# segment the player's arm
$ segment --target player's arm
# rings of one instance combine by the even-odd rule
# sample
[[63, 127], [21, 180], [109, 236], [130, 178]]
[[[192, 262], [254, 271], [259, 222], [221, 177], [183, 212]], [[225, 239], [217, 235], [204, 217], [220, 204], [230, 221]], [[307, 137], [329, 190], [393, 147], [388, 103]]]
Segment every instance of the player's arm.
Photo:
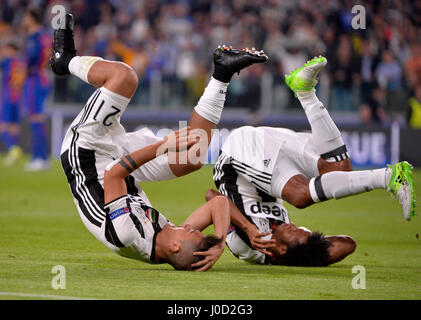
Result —
[[162, 144], [162, 142], [159, 142], [141, 149], [134, 152], [121, 158], [118, 163], [114, 164], [110, 169], [105, 171], [104, 178], [104, 199], [105, 203], [109, 203], [109, 202], [122, 196], [127, 194], [127, 188], [125, 183], [125, 179], [130, 173], [143, 164], [155, 158], [157, 150]]
[[216, 197], [206, 203], [196, 210], [186, 219], [185, 223], [191, 226], [195, 229], [202, 231], [207, 227], [213, 224], [214, 228], [214, 235], [219, 238], [225, 240], [229, 227], [230, 223], [229, 208], [229, 203], [226, 197], [220, 196], [222, 197]]
[[127, 194], [127, 189], [125, 179], [127, 176], [142, 165], [163, 154], [173, 149], [175, 151], [191, 147], [195, 142], [195, 140], [189, 140], [188, 134], [191, 128], [187, 127], [166, 136], [163, 140], [133, 152], [123, 157], [104, 173], [104, 200], [106, 204], [111, 201]]
[[212, 267], [223, 253], [225, 246], [225, 240], [230, 225], [229, 204], [225, 197], [216, 197], [210, 201], [209, 201], [196, 210], [189, 216], [185, 222], [185, 225], [189, 225], [193, 228], [201, 231], [213, 224], [214, 228], [214, 235], [220, 239], [220, 242], [206, 251], [199, 251], [192, 253], [195, 255], [204, 256], [204, 259], [190, 266], [194, 268], [199, 268], [194, 271], [204, 271]]
[[[193, 111], [188, 124], [191, 128], [193, 134], [195, 134], [199, 141], [194, 149], [180, 153], [171, 153], [168, 155], [170, 164], [170, 169], [176, 177], [184, 176], [201, 168], [206, 159], [209, 144], [210, 144], [212, 136], [212, 131], [217, 125], [199, 115], [197, 112]], [[183, 158], [182, 162], [178, 161]]]
[[326, 236], [326, 239], [330, 241], [332, 245], [328, 248], [329, 256], [329, 263], [332, 264], [340, 261], [350, 254], [354, 251], [357, 245], [353, 238], [348, 236], [340, 235], [333, 236]]
[[224, 197], [228, 200], [229, 204], [229, 211], [231, 223], [233, 224], [245, 232], [248, 236], [253, 247], [260, 252], [270, 256], [272, 256], [271, 252], [267, 251], [268, 248], [273, 248], [276, 244], [276, 239], [264, 240], [261, 238], [268, 235], [272, 232], [259, 233], [258, 228], [245, 217], [234, 204], [231, 199], [212, 189], [209, 189], [206, 194], [206, 200], [210, 201], [216, 197]]
[[115, 233], [113, 240], [114, 245], [118, 247], [127, 247], [134, 241], [136, 233], [131, 232], [135, 229], [134, 221], [128, 213], [132, 211], [128, 200], [127, 202], [127, 189], [125, 179], [133, 170], [173, 148], [178, 149], [187, 147], [195, 141], [188, 143], [188, 132], [189, 128], [185, 128], [171, 134], [160, 141], [133, 152], [111, 163], [104, 173], [104, 192], [105, 208], [109, 210], [109, 218], [113, 226]]

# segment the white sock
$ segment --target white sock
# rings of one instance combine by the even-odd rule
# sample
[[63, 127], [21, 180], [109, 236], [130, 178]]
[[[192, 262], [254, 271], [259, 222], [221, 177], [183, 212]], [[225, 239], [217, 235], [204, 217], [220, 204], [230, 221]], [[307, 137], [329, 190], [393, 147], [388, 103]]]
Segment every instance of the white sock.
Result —
[[339, 171], [330, 172], [311, 179], [309, 183], [310, 194], [314, 202], [319, 202], [334, 198], [337, 199], [356, 194], [373, 190], [374, 189], [386, 189], [388, 183], [391, 176], [391, 169], [386, 168], [372, 170], [356, 171], [347, 172]]
[[88, 83], [88, 74], [90, 69], [95, 62], [99, 60], [103, 60], [102, 58], [93, 56], [76, 56], [71, 59], [71, 60], [68, 67], [71, 74], [72, 74], [78, 77], [82, 80]]
[[229, 83], [225, 83], [215, 79], [212, 76], [204, 92], [199, 101], [194, 109], [199, 115], [211, 122], [217, 124], [219, 123], [223, 109], [225, 101], [227, 89]]
[[339, 130], [326, 109], [316, 95], [314, 89], [309, 92], [297, 92], [297, 96], [305, 112], [311, 127], [313, 144], [320, 155], [325, 154], [344, 146], [344, 142]]

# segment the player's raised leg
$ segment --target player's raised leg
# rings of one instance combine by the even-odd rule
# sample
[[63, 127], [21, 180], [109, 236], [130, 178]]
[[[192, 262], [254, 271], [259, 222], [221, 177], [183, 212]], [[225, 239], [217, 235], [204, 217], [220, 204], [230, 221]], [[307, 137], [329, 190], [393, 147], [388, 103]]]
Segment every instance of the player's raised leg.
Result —
[[299, 99], [302, 105], [312, 129], [311, 138], [314, 146], [321, 157], [318, 164], [320, 176], [314, 177], [309, 181], [303, 176], [299, 175], [291, 178], [285, 186], [282, 195], [285, 200], [298, 207], [303, 208], [314, 203], [328, 200], [333, 198], [337, 199], [347, 196], [379, 188], [388, 190], [396, 197], [403, 209], [405, 219], [410, 220], [415, 213], [415, 196], [412, 183], [412, 166], [406, 162], [402, 162], [387, 168], [372, 170], [345, 172], [340, 171], [350, 171], [352, 168], [348, 153], [339, 130], [333, 121], [326, 109], [316, 96], [315, 92], [316, 78], [319, 71], [328, 63], [324, 57], [318, 57], [309, 61], [302, 67], [285, 76], [287, 84]]
[[403, 161], [387, 168], [368, 170], [346, 172], [342, 171], [332, 171], [310, 179], [310, 181], [301, 175], [297, 175], [291, 178], [286, 184], [282, 192], [282, 198], [286, 201], [298, 208], [304, 208], [315, 203], [326, 201], [332, 199], [337, 199], [377, 189], [384, 189], [390, 192], [399, 202], [403, 210], [404, 218], [409, 221], [415, 214], [415, 194], [413, 186], [413, 169], [411, 165], [405, 161]]
[[352, 170], [352, 165], [345, 145], [340, 132], [333, 120], [321, 101], [317, 97], [315, 91], [315, 87], [317, 83], [317, 75], [327, 64], [326, 58], [322, 57], [316, 57], [309, 61], [302, 67], [293, 71], [284, 77], [287, 84], [299, 100], [305, 112], [311, 127], [311, 136], [312, 142], [316, 150], [320, 154], [319, 169], [320, 173], [332, 171], [348, 171]]
[[55, 30], [54, 35], [54, 50], [50, 64], [52, 69], [56, 75], [61, 75], [72, 74], [78, 77], [82, 80], [96, 87], [103, 87], [115, 93], [127, 98], [131, 98], [135, 92], [138, 82], [136, 73], [126, 64], [119, 62], [103, 60], [101, 57], [89, 56], [77, 56], [74, 41], [73, 34], [74, 20], [72, 14], [67, 14], [65, 28]]
[[[107, 220], [107, 215], [104, 209], [103, 183], [103, 174], [106, 166], [116, 158], [121, 156], [126, 138], [124, 129], [120, 122], [120, 118], [136, 89], [138, 81], [136, 75], [130, 67], [122, 63], [107, 61], [97, 57], [76, 56], [73, 37], [73, 17], [67, 13], [65, 28], [54, 31], [54, 47], [50, 65], [54, 73], [58, 75], [66, 75], [71, 74], [99, 88], [92, 94], [89, 100], [70, 126], [63, 140], [61, 151], [61, 162], [82, 220], [87, 228], [94, 236], [108, 245], [113, 244], [104, 240], [104, 231], [102, 227]], [[134, 185], [132, 192], [138, 191]], [[133, 186], [131, 181], [128, 186]]]
[[[74, 17], [70, 14], [66, 14], [66, 18], [65, 27], [54, 31], [54, 42], [53, 53], [50, 59], [50, 67], [56, 75], [66, 75], [71, 74], [99, 89], [93, 93], [85, 106], [73, 122], [73, 126], [80, 132], [84, 132], [84, 138], [92, 142], [98, 141], [107, 135], [107, 139], [103, 140], [103, 149], [109, 149], [111, 153], [107, 156], [113, 157], [112, 150], [114, 145], [122, 145], [124, 142], [124, 137], [125, 131], [120, 122], [120, 118], [126, 108], [138, 85], [138, 79], [136, 74], [131, 67], [124, 63], [104, 60], [100, 57], [90, 56], [78, 56], [75, 49], [73, 28], [74, 26]], [[71, 147], [70, 144], [75, 144], [70, 140], [65, 139], [62, 148], [63, 150]]]
[[169, 154], [171, 171], [177, 176], [182, 176], [198, 169], [202, 166], [206, 158], [208, 147], [211, 141], [212, 135], [212, 131], [220, 121], [230, 80], [235, 73], [239, 73], [243, 69], [253, 64], [266, 62], [268, 58], [263, 50], [259, 51], [255, 49], [245, 49], [241, 50], [233, 49], [224, 45], [217, 48], [213, 53], [214, 71], [212, 76], [203, 94], [199, 100], [193, 111], [188, 124], [191, 128], [194, 135], [195, 131], [200, 139], [198, 144], [190, 150], [187, 159], [187, 164], [179, 164], [179, 159], [175, 159], [175, 161], [171, 161], [171, 157], [179, 157], [180, 154], [173, 155]]

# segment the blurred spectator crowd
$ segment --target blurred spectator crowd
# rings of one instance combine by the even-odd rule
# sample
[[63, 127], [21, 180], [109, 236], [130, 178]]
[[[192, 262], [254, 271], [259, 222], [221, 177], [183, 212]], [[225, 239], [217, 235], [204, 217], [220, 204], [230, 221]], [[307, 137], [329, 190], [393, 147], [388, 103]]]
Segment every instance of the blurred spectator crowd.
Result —
[[[417, 113], [413, 104], [421, 106], [421, 0], [372, 0], [360, 1], [320, 0], [316, 1], [284, 0], [183, 0], [92, 0], [54, 1], [1, 0], [0, 5], [0, 38], [8, 36], [19, 38], [21, 16], [27, 6], [45, 7], [45, 27], [51, 28], [51, 7], [59, 3], [75, 16], [75, 40], [79, 55], [93, 55], [126, 62], [133, 67], [140, 76], [141, 82], [132, 104], [143, 106], [162, 106], [168, 108], [177, 108], [194, 105], [200, 96], [212, 71], [212, 52], [220, 43], [239, 48], [252, 47], [264, 49], [270, 58], [267, 64], [257, 65], [244, 71], [231, 82], [227, 105], [248, 108], [253, 112], [289, 112], [299, 107], [296, 100], [284, 84], [284, 75], [316, 55], [324, 55], [329, 61], [326, 71], [321, 74], [318, 90], [320, 98], [330, 110], [358, 112], [364, 124], [376, 123], [387, 124], [394, 118], [409, 119]], [[88, 85], [70, 77], [55, 79], [54, 102], [85, 102], [91, 91]], [[365, 11], [366, 29], [354, 29], [352, 7], [360, 3]]]

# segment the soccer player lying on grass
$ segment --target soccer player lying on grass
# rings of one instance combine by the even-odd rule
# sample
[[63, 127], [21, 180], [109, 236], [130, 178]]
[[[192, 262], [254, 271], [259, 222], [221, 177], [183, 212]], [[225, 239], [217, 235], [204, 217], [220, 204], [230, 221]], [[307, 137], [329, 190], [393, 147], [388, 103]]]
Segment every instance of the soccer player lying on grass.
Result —
[[286, 76], [286, 82], [301, 102], [311, 127], [311, 133], [297, 133], [288, 129], [264, 127], [242, 127], [232, 132], [224, 144], [214, 168], [214, 180], [219, 192], [208, 190], [206, 197], [208, 201], [221, 194], [230, 198], [230, 214], [233, 227], [226, 240], [228, 247], [235, 256], [246, 261], [262, 264], [269, 264], [303, 266], [325, 266], [340, 261], [355, 250], [357, 243], [349, 236], [325, 236], [318, 232], [312, 232], [305, 228], [297, 228], [289, 219], [287, 211], [282, 204], [284, 200], [298, 208], [304, 208], [318, 202], [345, 197], [374, 189], [386, 189], [396, 197], [403, 209], [404, 217], [409, 221], [415, 213], [415, 196], [412, 183], [412, 166], [406, 162], [401, 162], [387, 168], [353, 172], [350, 158], [340, 132], [321, 102], [315, 95], [316, 75], [328, 62], [321, 56], [308, 62], [301, 68], [292, 72]]
[[[210, 141], [210, 132], [218, 122], [222, 111], [228, 84], [233, 74], [254, 63], [266, 61], [267, 57], [261, 52], [232, 50], [226, 47], [217, 49], [214, 53], [215, 68], [213, 76], [191, 116], [188, 127], [161, 139], [145, 128], [133, 133], [126, 133], [119, 119], [126, 108], [137, 87], [138, 79], [133, 70], [126, 64], [104, 60], [98, 57], [76, 56], [73, 35], [73, 16], [66, 15], [66, 28], [56, 30], [54, 34], [54, 50], [51, 60], [51, 67], [56, 75], [72, 74], [98, 88], [71, 125], [63, 141], [61, 156], [62, 165], [81, 218], [88, 230], [109, 248], [121, 255], [152, 263], [169, 263], [176, 269], [204, 271], [210, 268], [222, 254], [230, 221], [228, 201], [225, 197], [218, 197], [194, 211], [182, 226], [175, 226], [160, 213], [152, 207], [146, 195], [138, 186], [138, 182], [164, 180], [187, 174], [200, 168], [206, 153], [195, 146], [204, 143], [206, 152]], [[206, 236], [200, 232], [210, 224], [214, 224], [215, 236]], [[194, 129], [200, 129], [201, 135], [193, 134]]]

